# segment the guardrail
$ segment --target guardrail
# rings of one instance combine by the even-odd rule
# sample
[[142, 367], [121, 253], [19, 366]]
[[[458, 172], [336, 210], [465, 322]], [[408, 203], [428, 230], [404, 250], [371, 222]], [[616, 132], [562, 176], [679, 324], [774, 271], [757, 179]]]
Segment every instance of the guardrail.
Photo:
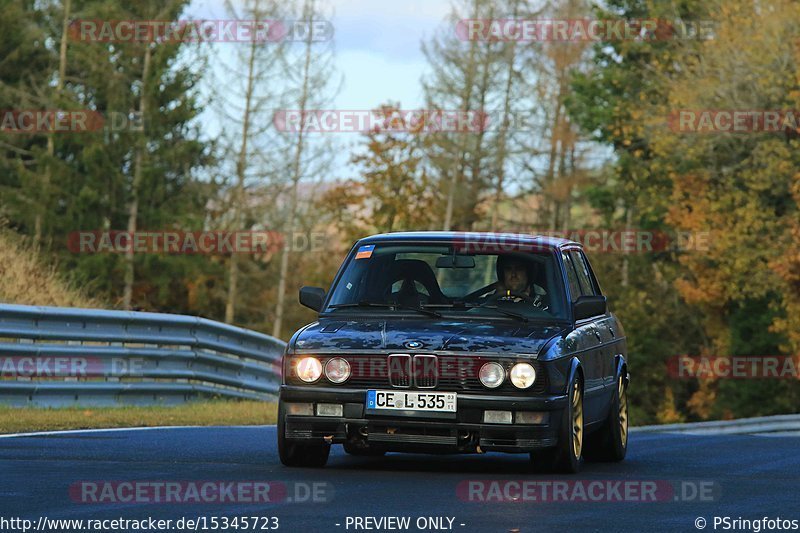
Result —
[[790, 414], [786, 415], [776, 415], [741, 419], [658, 425], [631, 427], [630, 431], [645, 433], [659, 432], [680, 433], [695, 435], [720, 435], [743, 434], [776, 435], [791, 434], [800, 436], [800, 414]]
[[176, 404], [196, 399], [212, 397], [266, 400], [274, 399], [280, 383], [280, 359], [286, 344], [276, 338], [249, 330], [197, 317], [155, 313], [0, 304], [0, 404], [17, 406], [118, 405]]

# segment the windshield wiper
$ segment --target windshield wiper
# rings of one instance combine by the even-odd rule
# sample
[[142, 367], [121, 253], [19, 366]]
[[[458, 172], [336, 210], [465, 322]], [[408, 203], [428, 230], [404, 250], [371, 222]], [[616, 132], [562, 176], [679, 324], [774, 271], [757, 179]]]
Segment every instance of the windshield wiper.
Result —
[[466, 307], [470, 309], [478, 308], [489, 309], [496, 311], [502, 314], [507, 316], [512, 317], [526, 323], [530, 321], [528, 317], [522, 314], [506, 310], [501, 308], [496, 305], [491, 305], [482, 304], [478, 305], [467, 305]]
[[418, 312], [429, 316], [433, 316], [438, 318], [442, 317], [441, 313], [429, 309], [397, 303], [386, 303], [378, 302], [360, 301], [353, 303], [334, 304], [327, 306], [333, 309], [346, 308], [372, 307], [377, 308], [385, 308], [409, 310]]
[[528, 317], [522, 314], [510, 311], [500, 308], [496, 305], [487, 305], [493, 301], [491, 301], [481, 304], [472, 304], [461, 301], [455, 301], [448, 304], [427, 304], [423, 307], [427, 308], [434, 307], [438, 308], [465, 309], [470, 309], [481, 308], [494, 310], [504, 315], [517, 319], [526, 323], [530, 321]]
[[472, 304], [462, 301], [452, 302], [451, 307], [456, 308], [461, 308], [472, 309], [481, 308], [494, 310], [501, 314], [511, 317], [526, 323], [530, 321], [528, 317], [522, 314], [506, 310], [501, 308], [496, 305], [487, 305], [494, 300], [490, 300], [481, 304]]
[[487, 308], [497, 311], [502, 314], [528, 322], [544, 322], [549, 323], [553, 322], [562, 323], [570, 323], [567, 319], [556, 317], [529, 317], [525, 315], [506, 310], [495, 305], [489, 305], [492, 301], [481, 304], [474, 304], [462, 301], [454, 301], [446, 304], [425, 304], [423, 308], [450, 309], [464, 309]]

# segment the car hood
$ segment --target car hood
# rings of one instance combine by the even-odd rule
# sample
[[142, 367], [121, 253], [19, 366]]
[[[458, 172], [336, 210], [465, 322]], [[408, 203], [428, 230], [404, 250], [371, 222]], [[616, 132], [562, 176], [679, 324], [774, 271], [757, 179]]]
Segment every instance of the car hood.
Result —
[[291, 344], [291, 350], [301, 352], [323, 352], [343, 350], [407, 351], [411, 348], [405, 344], [411, 340], [423, 344], [415, 349], [419, 351], [441, 351], [479, 353], [515, 353], [536, 354], [547, 341], [565, 329], [564, 325], [543, 323], [513, 323], [505, 321], [495, 323], [429, 319], [425, 320], [389, 320], [385, 319], [363, 320], [343, 320], [323, 319], [306, 327], [297, 333]]

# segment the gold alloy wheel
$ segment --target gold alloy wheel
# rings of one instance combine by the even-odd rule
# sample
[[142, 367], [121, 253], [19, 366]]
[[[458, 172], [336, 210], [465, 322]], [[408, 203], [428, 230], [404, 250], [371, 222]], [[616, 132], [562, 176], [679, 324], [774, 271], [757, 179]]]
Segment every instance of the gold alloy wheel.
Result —
[[573, 410], [572, 423], [572, 437], [573, 453], [576, 458], [580, 458], [582, 450], [583, 432], [583, 414], [582, 391], [577, 380], [573, 385], [572, 406]]
[[620, 428], [620, 434], [623, 447], [627, 447], [628, 429], [628, 411], [627, 392], [627, 388], [622, 377], [620, 377], [618, 384], [619, 410], [618, 416]]

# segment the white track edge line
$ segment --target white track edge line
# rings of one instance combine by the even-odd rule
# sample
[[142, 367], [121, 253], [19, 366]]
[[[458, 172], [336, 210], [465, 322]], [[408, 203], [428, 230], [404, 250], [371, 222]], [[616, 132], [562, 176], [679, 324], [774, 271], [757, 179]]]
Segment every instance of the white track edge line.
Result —
[[240, 429], [245, 428], [274, 427], [275, 423], [271, 425], [249, 425], [227, 426], [194, 426], [190, 425], [180, 426], [159, 426], [137, 427], [104, 428], [69, 430], [61, 430], [34, 432], [7, 434], [0, 434], [0, 438], [33, 437], [42, 436], [80, 434], [87, 433], [113, 432], [134, 431], [157, 430], [188, 429], [211, 428], [227, 428]]

